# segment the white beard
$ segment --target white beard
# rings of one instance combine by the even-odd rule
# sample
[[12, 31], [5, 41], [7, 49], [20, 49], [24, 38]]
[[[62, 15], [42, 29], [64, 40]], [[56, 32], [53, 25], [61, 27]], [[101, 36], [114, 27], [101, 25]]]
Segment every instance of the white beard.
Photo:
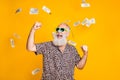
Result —
[[54, 40], [53, 39], [53, 44], [56, 46], [62, 46], [66, 44], [67, 42], [66, 36], [64, 34], [63, 37], [60, 39], [58, 39], [56, 35], [57, 34], [53, 34]]

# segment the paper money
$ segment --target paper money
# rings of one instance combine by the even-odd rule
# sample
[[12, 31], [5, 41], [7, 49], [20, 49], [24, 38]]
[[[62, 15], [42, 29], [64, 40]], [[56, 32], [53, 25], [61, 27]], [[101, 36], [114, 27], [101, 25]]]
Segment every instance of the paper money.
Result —
[[42, 10], [49, 14], [51, 14], [51, 11], [48, 7], [44, 6], [43, 5]]
[[89, 19], [86, 23], [86, 27], [90, 27], [91, 24], [95, 24], [96, 20], [95, 22], [95, 18], [93, 18]]
[[84, 7], [82, 8], [86, 7], [90, 7], [90, 4], [88, 3], [81, 3], [81, 7]]
[[22, 8], [18, 8], [15, 13], [18, 13], [22, 11]]
[[18, 39], [22, 38], [16, 33], [14, 33], [13, 36]]
[[80, 23], [80, 21], [78, 21], [74, 23], [73, 26], [78, 26]]
[[85, 26], [84, 25], [87, 27], [90, 27], [91, 24], [95, 24], [96, 23], [95, 18], [90, 18], [92, 19], [85, 18], [81, 23], [81, 25]]
[[68, 44], [75, 46], [76, 46], [76, 43], [70, 40], [68, 40]]
[[91, 24], [95, 24], [96, 23], [95, 18], [91, 18], [90, 21]]
[[90, 4], [85, 1], [87, 0], [82, 0], [81, 7], [84, 7], [82, 8], [86, 7], [90, 7]]
[[15, 46], [14, 39], [12, 38], [10, 38], [10, 44], [13, 49]]
[[30, 10], [29, 14], [38, 14], [39, 12], [40, 11], [36, 8], [30, 8]]
[[83, 25], [85, 25], [89, 20], [90, 19], [86, 18], [80, 23]]
[[41, 69], [37, 68], [32, 71], [32, 75], [36, 75], [40, 70]]
[[86, 27], [90, 27], [91, 23], [90, 19], [89, 21], [88, 19], [85, 25]]

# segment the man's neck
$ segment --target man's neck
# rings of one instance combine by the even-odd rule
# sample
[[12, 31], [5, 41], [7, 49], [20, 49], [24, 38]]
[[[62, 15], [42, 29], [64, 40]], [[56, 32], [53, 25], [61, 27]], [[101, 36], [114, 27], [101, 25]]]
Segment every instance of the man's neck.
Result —
[[63, 53], [65, 49], [66, 45], [66, 44], [62, 46], [58, 46], [59, 50]]

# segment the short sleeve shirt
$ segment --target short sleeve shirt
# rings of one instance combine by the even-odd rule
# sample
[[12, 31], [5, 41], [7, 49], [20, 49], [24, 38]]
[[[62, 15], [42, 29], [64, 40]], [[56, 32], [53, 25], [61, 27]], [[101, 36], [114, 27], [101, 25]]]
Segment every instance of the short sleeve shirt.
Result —
[[80, 56], [77, 51], [75, 47], [71, 45], [67, 44], [65, 48], [63, 53], [59, 50], [60, 49], [51, 42], [53, 41], [48, 41], [50, 42], [38, 43], [36, 45], [36, 51], [35, 53], [36, 55], [41, 54], [43, 55], [43, 69], [42, 80], [74, 80], [74, 77], [73, 79], [75, 65], [77, 65], [80, 60]]

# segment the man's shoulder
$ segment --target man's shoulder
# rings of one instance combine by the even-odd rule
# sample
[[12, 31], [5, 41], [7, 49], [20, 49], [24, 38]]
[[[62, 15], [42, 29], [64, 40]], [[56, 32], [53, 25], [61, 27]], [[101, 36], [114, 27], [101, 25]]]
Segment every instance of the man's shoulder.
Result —
[[51, 45], [52, 43], [52, 41], [48, 41], [46, 42], [42, 42], [39, 44]]
[[44, 43], [51, 45], [52, 43], [52, 41], [48, 41]]
[[68, 47], [71, 49], [76, 49], [75, 46], [72, 45], [67, 43]]
[[52, 41], [49, 41], [45, 42], [41, 42], [35, 44], [42, 45], [47, 45], [52, 43]]

